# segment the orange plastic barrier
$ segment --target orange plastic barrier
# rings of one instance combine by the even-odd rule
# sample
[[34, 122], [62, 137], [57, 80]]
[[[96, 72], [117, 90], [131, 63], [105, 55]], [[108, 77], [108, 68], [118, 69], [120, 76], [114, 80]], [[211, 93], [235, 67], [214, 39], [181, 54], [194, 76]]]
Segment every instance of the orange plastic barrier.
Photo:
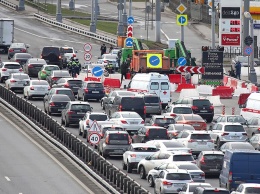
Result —
[[216, 96], [219, 95], [221, 99], [233, 98], [232, 97], [232, 96], [234, 89], [229, 87], [221, 86], [218, 87], [212, 90], [212, 96]]
[[235, 89], [233, 87], [225, 86], [217, 86], [216, 89], [231, 89], [231, 90], [233, 94]]
[[131, 74], [129, 73], [126, 74], [126, 79], [131, 79]]
[[257, 92], [258, 91], [258, 87], [254, 85], [251, 87], [251, 92]]
[[245, 82], [243, 82], [241, 86], [243, 88], [247, 88], [247, 86]]
[[229, 76], [228, 78], [228, 76], [224, 76], [223, 79], [223, 84], [226, 85], [228, 81]]
[[241, 105], [245, 104], [246, 101], [251, 93], [241, 93], [238, 100], [238, 104], [241, 109]]
[[106, 86], [113, 88], [120, 88], [121, 84], [119, 79], [107, 78], [106, 77], [103, 83], [104, 87], [108, 87]]
[[168, 76], [171, 83], [176, 83], [177, 84], [181, 83], [185, 83], [185, 78], [180, 74], [169, 74]]
[[182, 89], [194, 89], [195, 87], [195, 85], [194, 84], [190, 84], [182, 83], [183, 84], [178, 84], [178, 86], [175, 92], [181, 92]]
[[93, 77], [85, 77], [84, 81], [96, 81], [100, 82], [101, 78]]
[[238, 84], [238, 80], [237, 79], [231, 78], [230, 88], [231, 87], [233, 88], [236, 89]]

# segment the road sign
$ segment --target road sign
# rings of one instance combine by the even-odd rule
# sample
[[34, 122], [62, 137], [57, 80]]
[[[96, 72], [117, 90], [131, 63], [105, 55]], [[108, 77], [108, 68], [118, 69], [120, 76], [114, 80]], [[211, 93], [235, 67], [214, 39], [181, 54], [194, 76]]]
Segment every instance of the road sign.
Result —
[[128, 47], [133, 47], [133, 39], [130, 37], [129, 37], [125, 39], [125, 46]]
[[99, 66], [95, 66], [92, 70], [92, 74], [96, 77], [101, 77], [103, 74], [104, 73], [104, 69], [103, 69]]
[[133, 37], [133, 26], [132, 25], [128, 25], [127, 30], [127, 37]]
[[250, 46], [246, 46], [244, 49], [245, 56], [246, 55], [251, 55], [253, 51], [253, 50]]
[[130, 25], [134, 23], [134, 17], [130, 16], [129, 16], [127, 20], [128, 24], [130, 24]]
[[204, 71], [204, 67], [202, 67], [194, 66], [196, 67], [192, 66], [180, 66], [176, 68], [176, 71], [180, 73], [182, 73], [186, 71], [190, 72], [191, 73], [199, 74], [203, 74], [205, 70]]
[[124, 5], [122, 3], [118, 3], [117, 8], [119, 10], [123, 10], [124, 9]]
[[85, 52], [89, 52], [93, 49], [92, 48], [91, 44], [87, 43], [86, 43], [83, 48]]
[[244, 43], [248, 46], [250, 46], [253, 42], [253, 38], [251, 36], [247, 36], [246, 38], [245, 36]]
[[188, 9], [181, 3], [177, 8], [177, 12], [178, 10], [180, 14], [182, 14]]
[[87, 52], [88, 53], [84, 53], [84, 58], [86, 61], [90, 61], [92, 57], [91, 53]]
[[253, 28], [256, 29], [260, 29], [260, 24], [253, 24]]
[[147, 68], [162, 68], [162, 54], [147, 54]]
[[151, 6], [147, 5], [149, 6], [146, 6], [145, 11], [146, 13], [150, 13], [151, 11]]
[[88, 137], [88, 141], [89, 139], [90, 144], [94, 144], [94, 145], [99, 143], [99, 142], [101, 138], [99, 133], [93, 132], [95, 133], [91, 133]]
[[177, 15], [177, 25], [183, 26], [188, 24], [188, 20], [187, 15]]
[[186, 58], [182, 57], [181, 56], [178, 60], [178, 64], [181, 66], [185, 66], [187, 63], [187, 62]]
[[101, 130], [97, 122], [98, 121], [93, 121], [93, 122], [89, 130], [87, 131], [92, 132], [101, 132]]

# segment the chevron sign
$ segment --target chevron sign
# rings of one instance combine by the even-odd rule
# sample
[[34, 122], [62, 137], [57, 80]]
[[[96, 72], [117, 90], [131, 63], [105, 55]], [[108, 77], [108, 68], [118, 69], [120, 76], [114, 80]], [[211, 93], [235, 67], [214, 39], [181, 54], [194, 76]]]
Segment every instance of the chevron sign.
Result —
[[190, 66], [180, 66], [176, 68], [176, 71], [180, 73], [185, 72], [186, 70], [191, 73], [200, 74], [204, 74], [205, 70], [204, 67], [200, 67], [194, 66], [196, 67]]

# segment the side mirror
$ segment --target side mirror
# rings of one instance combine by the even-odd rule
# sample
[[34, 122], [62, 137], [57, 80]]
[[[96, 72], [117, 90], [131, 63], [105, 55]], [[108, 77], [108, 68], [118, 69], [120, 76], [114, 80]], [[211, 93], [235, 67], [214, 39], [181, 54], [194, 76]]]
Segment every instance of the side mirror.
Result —
[[154, 167], [154, 170], [159, 170], [159, 167]]
[[145, 160], [151, 160], [151, 158], [152, 157], [149, 156], [145, 157]]
[[153, 175], [154, 179], [159, 178], [159, 175], [154, 175], [154, 177]]
[[182, 188], [178, 188], [177, 191], [178, 192], [182, 191]]

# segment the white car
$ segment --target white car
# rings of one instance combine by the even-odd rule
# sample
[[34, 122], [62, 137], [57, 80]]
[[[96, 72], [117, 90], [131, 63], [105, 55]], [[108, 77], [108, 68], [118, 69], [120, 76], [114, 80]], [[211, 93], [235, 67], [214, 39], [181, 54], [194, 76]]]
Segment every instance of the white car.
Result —
[[132, 173], [132, 169], [136, 169], [139, 162], [146, 157], [158, 151], [158, 149], [153, 145], [148, 145], [144, 143], [132, 143], [129, 147], [127, 151], [123, 154], [123, 170], [127, 170], [128, 173]]
[[207, 183], [203, 183], [194, 182], [190, 183], [187, 183], [182, 187], [180, 192], [178, 193], [181, 194], [193, 194], [193, 193], [197, 187], [204, 187], [202, 188], [207, 187], [212, 187], [211, 184]]
[[76, 52], [73, 47], [61, 47], [60, 50], [62, 57], [62, 64], [63, 62], [65, 68], [65, 64], [66, 66], [69, 61], [70, 61], [71, 57], [76, 57], [77, 50]]
[[142, 127], [143, 127], [145, 122], [144, 121], [138, 113], [129, 111], [117, 111], [119, 112], [114, 112], [111, 116], [110, 121], [114, 122], [116, 124], [120, 125], [126, 130], [137, 130]]
[[5, 86], [10, 90], [19, 89], [23, 89], [25, 83], [30, 81], [30, 76], [29, 78], [28, 74], [22, 73], [12, 73], [12, 75], [11, 73], [9, 77], [5, 82]]
[[34, 97], [43, 97], [47, 94], [50, 89], [50, 87], [47, 81], [43, 80], [30, 80], [30, 81], [24, 84], [24, 89], [23, 94], [25, 99], [26, 98], [29, 100], [33, 98]]
[[10, 74], [15, 73], [22, 73], [23, 71], [22, 67], [21, 66], [18, 62], [3, 62], [1, 63], [0, 64], [0, 82], [2, 83], [6, 80], [7, 80]]
[[121, 49], [112, 49], [110, 53], [113, 54], [117, 55], [120, 50]]
[[191, 153], [191, 149], [186, 147], [181, 143], [175, 140], [151, 140], [147, 142], [146, 143], [146, 144], [153, 145], [155, 145], [159, 150], [173, 152], [173, 153], [176, 152], [184, 152]]
[[177, 114], [192, 114], [193, 112], [191, 106], [183, 104], [177, 104], [175, 105], [170, 105], [166, 107], [165, 111], [166, 112], [162, 114], [166, 116], [171, 116], [176, 117]]
[[177, 141], [181, 143], [186, 147], [191, 149], [193, 154], [196, 155], [200, 153], [202, 151], [210, 151], [214, 150], [214, 142], [209, 133], [204, 131], [194, 131], [184, 130], [179, 133], [177, 137]]
[[231, 192], [231, 194], [259, 194], [260, 192], [260, 184], [252, 183], [243, 183], [239, 185], [235, 191]]
[[83, 118], [79, 121], [79, 135], [82, 135], [84, 139], [85, 138], [88, 136], [88, 131], [91, 127], [92, 126], [94, 121], [98, 121], [96, 122], [103, 121], [108, 121], [109, 119], [106, 113], [94, 112], [87, 112]]
[[118, 68], [117, 55], [118, 54], [103, 54], [101, 58], [99, 59], [97, 63], [104, 65], [102, 66], [107, 66], [108, 64], [112, 64], [114, 68]]

